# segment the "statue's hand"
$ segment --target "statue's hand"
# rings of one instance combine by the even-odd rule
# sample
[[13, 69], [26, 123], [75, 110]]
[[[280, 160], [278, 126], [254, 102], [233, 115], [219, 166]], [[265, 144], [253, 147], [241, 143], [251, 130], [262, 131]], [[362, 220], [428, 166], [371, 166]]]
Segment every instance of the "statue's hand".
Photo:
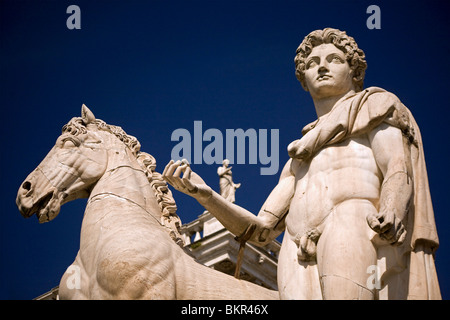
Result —
[[385, 210], [375, 214], [369, 214], [366, 219], [371, 229], [378, 233], [382, 239], [387, 240], [391, 244], [401, 245], [404, 241], [406, 237], [406, 230], [402, 222], [396, 216], [394, 212]]
[[212, 190], [204, 181], [199, 175], [192, 171], [189, 164], [184, 158], [182, 161], [179, 160], [175, 162], [172, 160], [167, 164], [162, 174], [163, 179], [165, 180], [177, 190], [193, 197], [199, 201], [206, 200], [212, 195]]

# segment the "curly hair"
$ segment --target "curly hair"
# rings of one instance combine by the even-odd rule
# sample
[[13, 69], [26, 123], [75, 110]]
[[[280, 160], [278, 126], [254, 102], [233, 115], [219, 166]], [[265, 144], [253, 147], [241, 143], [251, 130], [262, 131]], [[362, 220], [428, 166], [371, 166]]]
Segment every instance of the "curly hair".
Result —
[[331, 28], [326, 28], [322, 30], [316, 30], [307, 35], [299, 46], [296, 51], [296, 55], [294, 59], [295, 65], [295, 74], [305, 90], [307, 90], [305, 79], [305, 63], [306, 59], [312, 51], [314, 47], [324, 44], [330, 43], [333, 44], [345, 54], [347, 61], [354, 72], [353, 77], [356, 91], [361, 91], [363, 88], [363, 83], [367, 66], [363, 50], [359, 49], [354, 39], [345, 33], [347, 32]]

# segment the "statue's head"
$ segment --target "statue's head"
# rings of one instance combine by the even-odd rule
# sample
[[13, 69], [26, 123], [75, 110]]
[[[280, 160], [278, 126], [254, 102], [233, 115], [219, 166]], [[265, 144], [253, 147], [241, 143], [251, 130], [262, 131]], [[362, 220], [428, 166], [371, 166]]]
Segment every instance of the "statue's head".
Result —
[[365, 55], [363, 51], [359, 49], [354, 39], [346, 34], [346, 32], [331, 28], [326, 28], [322, 30], [316, 30], [307, 35], [296, 51], [296, 55], [294, 60], [295, 64], [295, 73], [303, 88], [308, 91], [305, 79], [306, 60], [312, 51], [314, 47], [324, 44], [332, 44], [337, 48], [343, 52], [350, 67], [353, 71], [353, 80], [356, 91], [361, 91], [363, 88], [363, 83], [367, 66], [365, 59]]

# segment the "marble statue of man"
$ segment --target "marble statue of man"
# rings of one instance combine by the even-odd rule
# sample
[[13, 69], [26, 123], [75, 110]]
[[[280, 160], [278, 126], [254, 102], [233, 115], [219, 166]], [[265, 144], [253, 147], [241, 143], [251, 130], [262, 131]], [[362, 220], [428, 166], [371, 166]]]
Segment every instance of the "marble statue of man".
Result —
[[296, 51], [295, 61], [296, 75], [302, 86], [311, 95], [318, 119], [303, 128], [303, 136], [288, 146], [289, 160], [282, 170], [279, 181], [263, 205], [258, 215], [254, 215], [243, 208], [224, 199], [215, 192], [185, 163], [171, 161], [165, 168], [164, 177], [176, 189], [194, 197], [229, 230], [236, 235], [248, 234], [248, 230], [254, 230], [249, 240], [254, 244], [264, 246], [285, 231], [278, 262], [278, 287], [281, 299], [441, 299], [433, 255], [439, 245], [430, 194], [420, 131], [411, 113], [395, 95], [377, 87], [363, 88], [366, 65], [365, 56], [352, 37], [337, 29], [315, 30], [307, 35]]
[[239, 183], [234, 183], [232, 177], [232, 173], [231, 168], [233, 168], [229, 166], [229, 159], [224, 159], [222, 163], [223, 165], [216, 170], [219, 176], [220, 194], [226, 199], [234, 203], [235, 201], [235, 196], [236, 190], [242, 185]]

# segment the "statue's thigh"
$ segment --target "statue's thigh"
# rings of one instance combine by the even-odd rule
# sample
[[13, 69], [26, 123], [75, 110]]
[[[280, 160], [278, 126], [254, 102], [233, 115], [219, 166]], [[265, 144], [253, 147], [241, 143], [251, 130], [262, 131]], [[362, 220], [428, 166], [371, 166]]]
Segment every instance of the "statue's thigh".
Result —
[[370, 239], [373, 232], [369, 227], [366, 221], [366, 217], [371, 211], [376, 210], [370, 202], [366, 201], [354, 200], [356, 201], [348, 201], [336, 207], [327, 220], [324, 230], [317, 244], [317, 259], [319, 275], [324, 291], [325, 299], [327, 296], [327, 291], [329, 291], [328, 296], [335, 298], [357, 298], [363, 296], [370, 298], [371, 291], [366, 293], [358, 291], [365, 291], [367, 280], [371, 274], [371, 270], [370, 266], [376, 265], [376, 250]]

